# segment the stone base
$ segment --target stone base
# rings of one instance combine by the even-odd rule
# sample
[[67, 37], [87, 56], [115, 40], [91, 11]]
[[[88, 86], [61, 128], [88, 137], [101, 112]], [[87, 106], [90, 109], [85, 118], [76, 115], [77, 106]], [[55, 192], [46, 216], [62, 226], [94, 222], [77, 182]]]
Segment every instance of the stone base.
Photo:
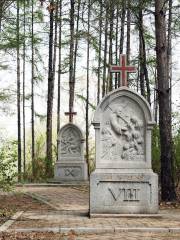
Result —
[[74, 181], [87, 181], [88, 179], [87, 171], [87, 167], [86, 163], [82, 162], [74, 162], [64, 163], [56, 162], [55, 164], [54, 177], [54, 181], [58, 182], [67, 181], [73, 182]]
[[140, 218], [157, 218], [155, 219], [159, 218], [158, 219], [163, 217], [162, 214], [156, 213], [158, 214], [90, 214], [90, 218], [137, 218], [135, 219]]
[[125, 170], [121, 172], [114, 171], [108, 172], [108, 170], [102, 169], [97, 169], [90, 175], [90, 216], [93, 216], [93, 214], [156, 214], [158, 211], [158, 178], [156, 174], [151, 171], [138, 170], [142, 172], [136, 173], [131, 173], [130, 169], [126, 172]]

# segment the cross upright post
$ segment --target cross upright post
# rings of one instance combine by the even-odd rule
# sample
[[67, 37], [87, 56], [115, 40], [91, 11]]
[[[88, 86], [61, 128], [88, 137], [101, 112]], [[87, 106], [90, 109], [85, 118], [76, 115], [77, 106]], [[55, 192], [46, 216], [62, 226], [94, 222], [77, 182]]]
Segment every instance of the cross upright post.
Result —
[[135, 73], [137, 71], [136, 67], [132, 66], [127, 66], [126, 61], [126, 56], [125, 54], [121, 54], [120, 57], [120, 66], [116, 65], [111, 65], [110, 68], [110, 72], [116, 73], [120, 73], [121, 77], [121, 82], [122, 80], [121, 84], [122, 86], [126, 86], [128, 85], [127, 80], [127, 73]]
[[76, 113], [78, 112], [74, 112], [71, 107], [69, 111], [70, 112], [64, 112], [66, 113], [64, 114], [69, 116], [69, 122], [72, 123], [73, 121], [73, 116], [78, 114]]

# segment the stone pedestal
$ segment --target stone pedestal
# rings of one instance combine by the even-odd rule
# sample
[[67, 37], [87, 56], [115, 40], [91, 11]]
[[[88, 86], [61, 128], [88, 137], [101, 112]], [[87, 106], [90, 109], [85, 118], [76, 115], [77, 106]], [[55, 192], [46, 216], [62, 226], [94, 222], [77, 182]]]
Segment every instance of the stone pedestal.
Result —
[[158, 209], [158, 194], [157, 175], [152, 172], [141, 173], [143, 172], [136, 173], [127, 171], [127, 173], [123, 172], [111, 172], [107, 171], [106, 173], [98, 170], [94, 171], [91, 176], [90, 187], [90, 198], [91, 206], [90, 211], [91, 215], [96, 214], [104, 214], [102, 213], [111, 214], [140, 214], [138, 213], [147, 214], [152, 214], [157, 213]]
[[145, 99], [134, 91], [130, 90], [126, 87], [122, 87], [110, 93], [101, 101], [96, 110], [93, 123], [96, 131], [96, 168], [90, 177], [90, 215], [92, 216], [100, 214], [154, 214], [158, 212], [158, 178], [151, 168], [151, 132], [154, 122], [149, 105]]
[[58, 160], [55, 164], [54, 179], [56, 181], [67, 181], [71, 182], [76, 181], [85, 181], [88, 179], [87, 172], [87, 165], [84, 159], [84, 140], [83, 135], [79, 127], [74, 124], [70, 123], [60, 129], [60, 131], [58, 135]]

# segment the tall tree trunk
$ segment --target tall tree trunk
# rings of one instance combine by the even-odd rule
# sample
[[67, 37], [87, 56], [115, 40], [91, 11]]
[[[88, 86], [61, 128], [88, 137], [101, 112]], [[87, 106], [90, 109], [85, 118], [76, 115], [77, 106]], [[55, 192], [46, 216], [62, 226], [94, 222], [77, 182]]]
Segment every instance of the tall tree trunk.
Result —
[[143, 62], [143, 53], [142, 44], [142, 40], [139, 32], [139, 75], [140, 85], [141, 95], [145, 97], [146, 93], [145, 95], [145, 90], [144, 77]]
[[99, 103], [100, 99], [100, 86], [101, 70], [101, 56], [102, 40], [102, 17], [103, 7], [102, 0], [99, 1], [100, 7], [99, 23], [99, 48], [98, 52], [99, 50], [98, 55], [98, 76], [97, 91], [97, 104]]
[[[74, 101], [74, 78], [73, 74], [74, 72], [73, 68], [74, 60], [74, 8], [75, 2], [76, 1], [72, 0], [69, 2], [71, 3], [70, 16], [70, 45], [69, 62], [69, 112], [71, 112], [73, 111]], [[69, 116], [69, 122], [72, 122], [73, 120], [73, 116], [71, 113]]]
[[140, 7], [141, 7], [141, 3], [140, 3], [139, 10], [140, 8], [139, 13], [138, 20], [139, 36], [139, 75], [140, 85], [141, 95], [145, 97], [146, 96], [145, 92], [144, 75], [144, 65], [143, 63], [144, 59], [143, 48], [142, 33], [141, 34], [142, 28], [142, 9]]
[[[121, 21], [120, 36], [120, 42], [119, 51], [119, 55], [122, 54], [123, 54], [124, 38], [125, 25], [126, 9], [126, 0], [122, 0], [122, 4], [121, 17]], [[119, 73], [118, 86], [119, 88], [121, 84], [120, 79], [120, 75]]]
[[77, 12], [76, 27], [76, 37], [75, 41], [74, 54], [74, 60], [73, 73], [74, 89], [75, 92], [75, 84], [76, 78], [75, 80], [76, 76], [76, 69], [77, 53], [78, 48], [79, 36], [79, 24], [80, 12], [81, 0], [78, 0]]
[[108, 4], [106, 1], [105, 5], [106, 3], [106, 9], [105, 24], [104, 28], [105, 32], [105, 34], [104, 39], [105, 37], [104, 44], [104, 52], [103, 67], [103, 81], [102, 92], [102, 96], [103, 98], [106, 92], [106, 73], [107, 57], [107, 48], [108, 32]]
[[48, 90], [47, 109], [47, 130], [46, 149], [46, 175], [47, 177], [51, 177], [52, 175], [52, 120], [53, 100], [54, 85], [53, 66], [53, 35], [54, 15], [54, 1], [51, 1], [49, 6], [50, 22], [49, 42], [49, 54], [48, 73]]
[[[55, 24], [54, 29], [54, 42], [53, 57], [53, 84], [55, 80], [56, 66], [57, 50], [57, 36], [58, 20], [58, 0], [56, 0], [55, 7], [55, 16], [54, 20]], [[53, 88], [53, 96], [54, 94], [54, 86]]]
[[25, 82], [26, 78], [25, 80], [26, 64], [26, 55], [25, 57], [26, 53], [26, 1], [24, 1], [24, 5], [23, 8], [24, 12], [23, 27], [24, 42], [23, 43], [23, 165], [24, 175], [25, 177], [26, 169], [26, 132], [25, 115]]
[[[60, 103], [61, 101], [60, 96], [60, 92], [61, 76], [61, 37], [62, 21], [62, 0], [60, 0], [59, 3], [59, 50], [58, 63], [59, 61], [58, 66], [58, 91], [57, 108], [57, 137], [60, 129]], [[57, 144], [57, 148], [58, 150], [58, 146]]]
[[124, 30], [125, 22], [126, 8], [126, 0], [122, 0], [122, 5], [121, 18], [121, 22], [120, 37], [120, 42], [119, 55], [123, 53], [124, 36]]
[[165, 0], [155, 0], [155, 21], [156, 43], [157, 69], [158, 94], [159, 104], [159, 122], [160, 132], [161, 154], [161, 197], [163, 201], [172, 201], [176, 199], [176, 196], [173, 175], [173, 166], [172, 145], [171, 119], [170, 104], [170, 100], [169, 93], [170, 95], [169, 86], [169, 80], [167, 72], [167, 49], [166, 32], [165, 9], [166, 5]]
[[[86, 160], [88, 165], [89, 166], [89, 75], [90, 59], [89, 60], [90, 56], [90, 16], [91, 10], [90, 6], [91, 4], [91, 0], [88, 0], [88, 24], [87, 28], [88, 26], [87, 32], [88, 30], [87, 37], [87, 79], [86, 96]], [[90, 173], [89, 171], [89, 167], [88, 167], [88, 174]]]
[[[131, 38], [129, 37], [131, 37], [130, 33], [131, 29], [131, 19], [130, 4], [130, 0], [127, 0], [127, 37], [126, 48], [127, 64], [130, 64], [130, 42]], [[127, 83], [129, 86], [129, 73], [127, 73], [127, 81], [128, 79]]]
[[21, 181], [21, 160], [22, 162], [21, 155], [21, 111], [20, 106], [21, 108], [20, 101], [21, 95], [20, 88], [21, 90], [20, 77], [20, 34], [19, 32], [20, 28], [19, 9], [20, 5], [19, 0], [17, 0], [17, 34], [17, 119], [18, 137], [18, 181]]
[[[113, 29], [114, 13], [114, 5], [113, 1], [114, 0], [110, 1], [109, 13], [110, 17], [110, 26], [109, 41], [109, 66], [113, 64]], [[113, 82], [112, 73], [110, 71], [110, 67], [109, 70], [109, 87], [108, 91], [112, 91], [113, 89]]]
[[34, 0], [32, 0], [32, 13], [31, 17], [32, 17], [31, 21], [32, 27], [31, 25], [32, 30], [31, 43], [31, 59], [32, 63], [31, 68], [31, 124], [32, 142], [32, 150], [31, 154], [32, 162], [32, 170], [33, 178], [36, 178], [36, 174], [35, 159], [35, 142], [34, 125]]
[[[55, 81], [56, 67], [57, 51], [57, 42], [58, 32], [57, 34], [58, 28], [58, 12], [59, 0], [56, 0], [55, 7], [55, 17], [54, 21], [55, 19], [54, 34], [54, 47], [53, 51], [54, 49], [53, 54], [53, 67], [52, 65], [53, 71], [53, 82]], [[53, 96], [54, 94], [54, 86], [53, 88]], [[52, 104], [53, 106], [53, 103]]]
[[143, 92], [143, 88], [141, 94], [146, 97], [149, 104], [151, 104], [150, 95], [150, 87], [148, 73], [147, 66], [146, 53], [146, 49], [144, 35], [143, 17], [142, 10], [142, 0], [140, 0], [139, 5], [139, 17], [138, 22], [139, 32], [140, 50], [140, 81], [141, 83], [141, 80], [143, 85], [145, 80], [146, 86], [146, 95], [145, 92], [145, 88]]
[[126, 47], [127, 63], [128, 65], [130, 62], [130, 38], [131, 34], [130, 36], [131, 26], [131, 19], [130, 4], [130, 0], [127, 0], [127, 38]]
[[[119, 59], [118, 52], [118, 39], [119, 25], [119, 5], [117, 5], [116, 14], [116, 26], [115, 41], [115, 51], [116, 61], [116, 65], [118, 65], [118, 57]], [[118, 73], [116, 73], [115, 76], [115, 89], [117, 89], [118, 85]]]
[[169, 7], [168, 18], [168, 31], [167, 48], [167, 68], [169, 80], [170, 96], [170, 109], [172, 112], [172, 40], [171, 42], [172, 34], [172, 0], [169, 0], [169, 5], [168, 9]]

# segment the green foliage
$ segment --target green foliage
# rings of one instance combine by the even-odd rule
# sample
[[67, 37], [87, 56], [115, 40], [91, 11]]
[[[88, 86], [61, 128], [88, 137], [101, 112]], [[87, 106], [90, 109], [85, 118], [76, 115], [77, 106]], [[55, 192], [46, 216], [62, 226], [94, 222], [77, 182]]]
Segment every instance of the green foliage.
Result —
[[15, 181], [16, 172], [17, 152], [17, 142], [15, 141], [8, 141], [10, 142], [5, 142], [0, 149], [0, 189], [4, 191], [8, 191], [12, 188]]
[[[159, 127], [156, 125], [153, 130], [152, 135], [152, 163], [153, 169], [156, 173], [160, 174], [160, 170], [161, 166], [160, 161], [160, 142]], [[178, 185], [180, 181], [180, 128], [177, 132], [177, 133], [173, 138], [173, 150], [174, 170], [173, 172], [176, 185]]]
[[[36, 175], [34, 180], [34, 176], [32, 174], [31, 154], [31, 148], [27, 153], [26, 158], [27, 164], [26, 171], [24, 175], [24, 179], [29, 182], [40, 181], [45, 178], [45, 139], [42, 134], [41, 134], [36, 137], [36, 141], [35, 146], [36, 146], [35, 151], [35, 171], [36, 169], [35, 175]], [[28, 142], [28, 147], [30, 147], [30, 145]]]
[[39, 9], [35, 11], [34, 14], [34, 18], [40, 21], [41, 22], [45, 21], [44, 20], [44, 15], [42, 11], [42, 10]]
[[[36, 134], [35, 145], [35, 176], [32, 175], [31, 153], [31, 145], [28, 141], [27, 143], [27, 147], [30, 149], [27, 151], [26, 158], [26, 171], [24, 175], [24, 181], [31, 182], [45, 182], [47, 178], [46, 173], [46, 138], [45, 133], [38, 133], [40, 134]], [[55, 145], [53, 145], [53, 159], [56, 160], [57, 156], [57, 150]]]
[[157, 124], [153, 129], [152, 134], [152, 166], [154, 171], [159, 174], [160, 172], [160, 143], [159, 128]]

